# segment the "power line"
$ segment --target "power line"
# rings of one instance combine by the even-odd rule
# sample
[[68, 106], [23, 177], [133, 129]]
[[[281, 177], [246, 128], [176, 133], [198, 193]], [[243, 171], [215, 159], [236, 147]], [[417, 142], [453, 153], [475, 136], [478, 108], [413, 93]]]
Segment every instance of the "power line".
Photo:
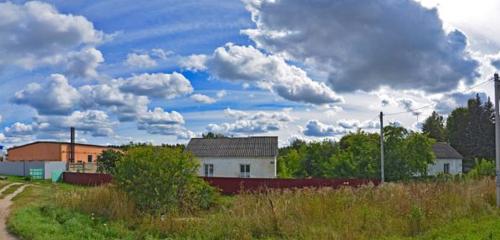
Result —
[[[429, 104], [421, 107], [404, 111], [392, 113], [383, 114], [386, 116], [390, 116], [409, 113], [415, 114], [416, 111], [427, 108], [432, 107], [434, 107], [434, 104]], [[476, 84], [469, 87], [462, 91], [464, 92], [468, 91], [480, 86], [493, 80], [493, 78], [490, 78], [486, 80]]]

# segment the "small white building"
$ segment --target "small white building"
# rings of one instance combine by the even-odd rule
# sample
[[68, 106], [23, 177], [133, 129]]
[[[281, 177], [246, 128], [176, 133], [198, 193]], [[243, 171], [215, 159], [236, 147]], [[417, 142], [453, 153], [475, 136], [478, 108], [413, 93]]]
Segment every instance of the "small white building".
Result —
[[212, 177], [227, 177], [250, 178], [276, 178], [277, 173], [278, 137], [264, 137], [227, 138], [217, 138], [213, 139], [201, 138], [192, 138], [185, 149], [191, 152], [200, 160], [201, 164], [199, 171], [199, 176]]
[[463, 156], [459, 153], [451, 146], [447, 143], [443, 142], [438, 142], [433, 145], [433, 150], [436, 157], [435, 163], [428, 166], [428, 175], [434, 176], [442, 173], [449, 174], [453, 174], [453, 175], [462, 173], [462, 166]]

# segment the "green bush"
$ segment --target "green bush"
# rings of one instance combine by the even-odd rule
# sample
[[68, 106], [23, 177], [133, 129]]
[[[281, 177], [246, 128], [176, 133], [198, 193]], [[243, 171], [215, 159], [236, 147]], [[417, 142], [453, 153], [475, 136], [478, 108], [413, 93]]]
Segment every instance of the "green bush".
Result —
[[495, 162], [490, 160], [482, 159], [483, 160], [479, 160], [479, 161], [476, 165], [467, 175], [469, 177], [477, 179], [486, 176], [495, 176]]
[[176, 148], [157, 147], [149, 146], [143, 146], [129, 149], [122, 160], [118, 162], [116, 167], [115, 178], [117, 185], [135, 201], [140, 211], [148, 214], [159, 215], [173, 213], [179, 213], [192, 212], [196, 210], [209, 208], [215, 201], [217, 197], [217, 191], [206, 183], [205, 181], [197, 176], [199, 165], [198, 161], [190, 154]]
[[110, 149], [111, 150], [106, 150], [101, 153], [98, 157], [97, 160], [98, 166], [97, 171], [103, 173], [107, 173], [114, 174], [116, 166], [117, 163], [123, 158], [123, 154], [122, 152]]

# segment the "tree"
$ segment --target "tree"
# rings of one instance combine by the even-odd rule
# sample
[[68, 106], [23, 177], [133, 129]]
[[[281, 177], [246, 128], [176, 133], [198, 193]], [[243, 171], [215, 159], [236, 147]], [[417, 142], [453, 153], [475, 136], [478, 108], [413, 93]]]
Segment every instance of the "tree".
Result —
[[209, 133], [204, 133], [202, 134], [202, 138], [211, 139], [221, 138], [225, 138], [226, 137], [225, 135], [220, 133], [208, 132]]
[[123, 153], [120, 151], [110, 149], [102, 152], [97, 158], [98, 168], [97, 166], [97, 171], [101, 173], [107, 173], [114, 174], [115, 172], [116, 165], [123, 157]]
[[424, 122], [422, 129], [423, 133], [429, 134], [427, 135], [439, 142], [442, 142], [447, 141], [446, 132], [444, 124], [444, 118], [437, 113], [437, 112], [433, 111], [432, 115], [427, 118]]
[[199, 163], [191, 154], [176, 148], [172, 148], [148, 146], [143, 146], [129, 149], [122, 160], [117, 163], [116, 172], [114, 178], [119, 188], [128, 194], [136, 203], [140, 210], [146, 213], [157, 215], [166, 214], [176, 212], [190, 212], [199, 209], [204, 209], [210, 207], [216, 199], [216, 190], [210, 186], [202, 179], [197, 176]]
[[331, 177], [354, 178], [376, 178], [380, 176], [380, 155], [379, 136], [378, 134], [368, 133], [361, 131], [348, 134], [341, 138], [339, 145], [339, 150], [331, 157], [332, 165], [332, 172]]

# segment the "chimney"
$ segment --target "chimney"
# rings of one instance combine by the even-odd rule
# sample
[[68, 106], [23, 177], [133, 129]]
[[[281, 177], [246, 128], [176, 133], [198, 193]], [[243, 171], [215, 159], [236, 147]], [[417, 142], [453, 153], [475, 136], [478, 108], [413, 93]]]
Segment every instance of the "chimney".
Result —
[[74, 163], [75, 161], [75, 129], [76, 128], [72, 127], [70, 129], [70, 139], [71, 137], [70, 144], [70, 149], [69, 162]]

